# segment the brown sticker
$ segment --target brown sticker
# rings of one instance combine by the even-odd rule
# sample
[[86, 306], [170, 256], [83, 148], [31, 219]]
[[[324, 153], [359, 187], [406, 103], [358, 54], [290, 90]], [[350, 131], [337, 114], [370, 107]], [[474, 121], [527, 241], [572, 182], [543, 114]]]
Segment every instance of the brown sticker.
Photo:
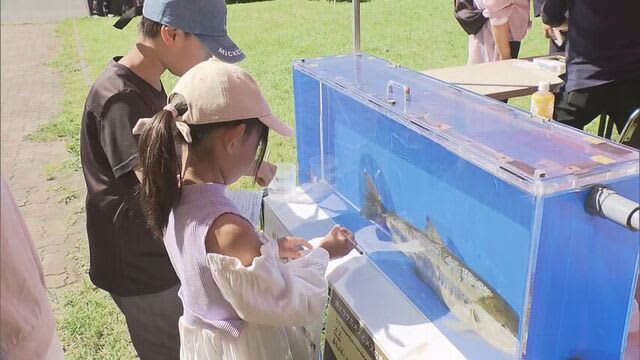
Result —
[[584, 139], [588, 142], [595, 145], [600, 144], [605, 142], [603, 139], [595, 137], [589, 136], [585, 136]]
[[594, 145], [595, 148], [600, 151], [610, 154], [619, 156], [624, 155], [631, 153], [631, 150], [626, 149], [620, 146], [605, 142], [602, 142], [602, 143]]
[[595, 156], [591, 156], [590, 159], [601, 164], [610, 164], [615, 163], [615, 160], [602, 155], [593, 155]]
[[582, 171], [582, 169], [580, 167], [571, 165], [571, 166], [566, 167], [566, 171], [570, 173], [576, 173]]
[[534, 176], [536, 169], [533, 167], [521, 161], [517, 160], [513, 160], [507, 163], [509, 164], [525, 173], [526, 174], [532, 176]]

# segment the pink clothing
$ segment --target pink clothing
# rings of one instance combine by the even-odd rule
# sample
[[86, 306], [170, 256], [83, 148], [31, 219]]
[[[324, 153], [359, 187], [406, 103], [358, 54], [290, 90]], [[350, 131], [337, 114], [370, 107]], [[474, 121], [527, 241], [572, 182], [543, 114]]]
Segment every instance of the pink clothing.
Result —
[[1, 183], [0, 272], [0, 359], [23, 360], [41, 359], [50, 360], [65, 359], [60, 344], [55, 333], [55, 321], [49, 303], [40, 262], [27, 229], [13, 197], [3, 177]]
[[479, 9], [483, 9], [483, 15], [489, 19], [478, 33], [474, 35], [469, 35], [469, 49], [468, 64], [475, 64], [496, 61], [500, 60], [497, 48], [494, 41], [491, 26], [494, 25], [499, 25], [509, 21], [510, 37], [510, 41], [521, 41], [525, 36], [530, 26], [529, 11], [530, 13], [530, 0], [475, 0], [474, 3]]

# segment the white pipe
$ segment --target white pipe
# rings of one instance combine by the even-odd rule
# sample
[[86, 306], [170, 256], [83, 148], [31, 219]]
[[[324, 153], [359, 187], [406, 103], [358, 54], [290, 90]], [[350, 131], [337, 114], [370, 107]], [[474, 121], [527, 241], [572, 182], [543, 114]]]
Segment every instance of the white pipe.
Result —
[[640, 231], [640, 209], [639, 204], [620, 195], [614, 191], [601, 185], [595, 185], [591, 191], [585, 204], [585, 210], [592, 215], [597, 215], [608, 219], [633, 231]]

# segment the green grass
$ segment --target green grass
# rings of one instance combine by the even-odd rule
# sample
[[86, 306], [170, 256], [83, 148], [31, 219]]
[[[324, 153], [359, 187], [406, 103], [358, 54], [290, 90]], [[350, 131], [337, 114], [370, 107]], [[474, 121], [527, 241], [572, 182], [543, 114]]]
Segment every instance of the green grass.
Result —
[[[289, 124], [293, 124], [293, 113], [291, 63], [295, 58], [324, 56], [351, 52], [352, 47], [351, 26], [351, 4], [344, 2], [283, 0], [230, 5], [228, 24], [230, 34], [246, 53], [247, 58], [241, 65], [251, 72], [259, 83], [274, 112]], [[444, 2], [426, 2], [422, 0], [379, 0], [362, 3], [362, 51], [417, 70], [465, 64], [467, 55], [467, 37], [452, 16], [450, 3]], [[69, 20], [60, 26], [60, 35], [65, 45], [53, 66], [64, 74], [64, 87], [67, 92], [61, 112], [57, 119], [40, 131], [36, 137], [40, 139], [67, 138], [74, 168], [78, 168], [78, 124], [87, 90], [80, 75], [72, 36], [73, 24]], [[113, 56], [126, 53], [136, 38], [136, 27], [133, 23], [123, 31], [112, 28], [113, 18], [87, 19], [77, 21], [91, 79], [98, 76]], [[541, 24], [537, 19], [522, 45], [521, 57], [545, 53], [548, 43], [541, 35]], [[295, 162], [295, 141], [274, 136], [270, 139], [271, 161]], [[528, 96], [510, 101], [513, 106], [528, 109]], [[172, 89], [176, 78], [166, 73], [164, 78], [165, 88]]]
[[[290, 125], [294, 123], [291, 72], [291, 61], [298, 58], [325, 56], [350, 52], [352, 48], [351, 21], [351, 4], [346, 2], [279, 0], [229, 5], [228, 26], [230, 35], [246, 53], [247, 58], [241, 65], [252, 73], [260, 85], [274, 113]], [[362, 51], [381, 57], [410, 68], [418, 70], [466, 64], [467, 55], [467, 36], [453, 18], [451, 2], [416, 0], [375, 0], [362, 4]], [[59, 320], [60, 333], [69, 359], [127, 359], [133, 356], [122, 317], [107, 294], [96, 289], [85, 279], [77, 288], [73, 289], [59, 301], [56, 310]], [[62, 42], [59, 55], [49, 64], [62, 74], [62, 83], [65, 93], [59, 114], [48, 124], [32, 135], [33, 140], [49, 141], [55, 139], [65, 139], [70, 155], [69, 159], [58, 165], [60, 169], [75, 170], [79, 168], [79, 123], [88, 88], [81, 74], [73, 33], [73, 21], [65, 21], [58, 28], [58, 35]], [[112, 28], [114, 18], [76, 19], [90, 77], [95, 80], [113, 56], [125, 54], [136, 39], [135, 22], [123, 31]], [[546, 53], [548, 42], [541, 35], [541, 24], [537, 19], [521, 47], [521, 58]], [[295, 141], [273, 136], [270, 140], [270, 162], [295, 162]], [[510, 105], [528, 109], [529, 97], [510, 100]], [[170, 90], [176, 82], [175, 78], [167, 73], [163, 78], [166, 89]], [[53, 167], [46, 170], [45, 174], [54, 174], [59, 168]], [[247, 188], [251, 183], [246, 179], [238, 186]]]
[[65, 351], [66, 360], [102, 360], [109, 359], [118, 360], [135, 359], [135, 355], [129, 342], [124, 318], [107, 293], [94, 287], [86, 277], [72, 290], [63, 294], [54, 304], [57, 320], [58, 332]]
[[[342, 2], [282, 0], [229, 5], [228, 32], [245, 52], [248, 58], [241, 65], [251, 72], [259, 83], [275, 114], [292, 126], [293, 120], [291, 61], [296, 58], [325, 56], [350, 52], [352, 47], [351, 22], [351, 3]], [[420, 70], [465, 64], [467, 56], [467, 37], [452, 16], [451, 4], [447, 2], [426, 2], [422, 0], [378, 0], [362, 3], [362, 51], [381, 57], [410, 68]], [[71, 158], [65, 162], [65, 168], [79, 169], [79, 155], [78, 131], [80, 118], [87, 90], [79, 70], [78, 59], [73, 38], [73, 22], [65, 21], [59, 28], [58, 33], [64, 44], [58, 57], [51, 62], [52, 66], [63, 74], [64, 97], [61, 110], [56, 119], [38, 131], [33, 137], [37, 140], [66, 139]], [[122, 31], [112, 27], [113, 18], [86, 19], [76, 20], [91, 79], [99, 75], [113, 56], [125, 54], [136, 38], [135, 22]], [[521, 57], [545, 54], [549, 43], [543, 37], [539, 19], [535, 19], [521, 49]], [[274, 136], [270, 139], [271, 161], [295, 162], [295, 141]], [[529, 96], [510, 100], [510, 105], [527, 110], [529, 103]], [[163, 78], [166, 89], [171, 89], [177, 78], [167, 73]], [[587, 127], [587, 131], [596, 133], [597, 121]]]

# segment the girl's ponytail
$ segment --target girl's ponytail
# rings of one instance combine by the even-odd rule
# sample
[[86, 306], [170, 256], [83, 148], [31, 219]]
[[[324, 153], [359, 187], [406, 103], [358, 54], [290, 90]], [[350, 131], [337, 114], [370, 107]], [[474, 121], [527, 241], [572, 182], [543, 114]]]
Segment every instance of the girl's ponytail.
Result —
[[180, 192], [179, 177], [182, 165], [177, 152], [174, 135], [176, 131], [175, 117], [183, 115], [188, 110], [184, 100], [179, 94], [174, 94], [168, 107], [159, 112], [153, 117], [152, 121], [141, 133], [138, 144], [139, 148], [139, 164], [142, 170], [142, 176], [139, 194], [143, 211], [151, 230], [156, 238], [162, 239], [167, 225], [169, 215], [174, 204], [179, 200]]

